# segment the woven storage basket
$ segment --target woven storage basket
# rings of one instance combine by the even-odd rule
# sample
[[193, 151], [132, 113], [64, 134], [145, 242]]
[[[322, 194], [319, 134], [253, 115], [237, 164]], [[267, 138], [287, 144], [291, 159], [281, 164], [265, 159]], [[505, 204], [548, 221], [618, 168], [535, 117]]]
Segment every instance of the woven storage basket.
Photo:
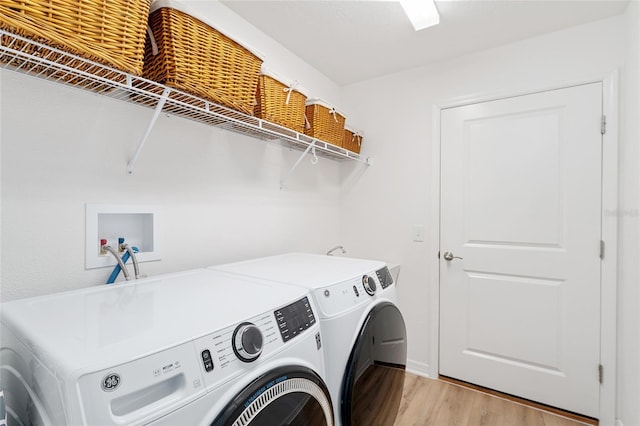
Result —
[[356, 153], [360, 153], [363, 136], [362, 132], [359, 131], [347, 125], [346, 124], [344, 131], [344, 137], [342, 147], [348, 150]]
[[148, 38], [146, 45], [143, 77], [166, 85], [244, 113], [253, 115], [256, 89], [262, 61], [260, 56], [216, 29], [188, 13], [174, 7], [179, 7], [177, 3], [163, 2], [155, 2], [150, 17], [149, 23], [158, 48], [158, 55], [153, 55], [151, 43]]
[[343, 114], [330, 105], [323, 101], [318, 99], [309, 99], [306, 103], [306, 117], [309, 125], [305, 129], [305, 134], [315, 138], [332, 144], [338, 146], [342, 146], [344, 135], [345, 118]]
[[[0, 0], [0, 28], [33, 40], [134, 75], [141, 75], [144, 55], [145, 32], [151, 0], [11, 0]], [[11, 45], [13, 49], [20, 50], [24, 48], [24, 43], [18, 42]], [[47, 60], [56, 61], [58, 55], [48, 55]], [[76, 66], [82, 70], [90, 69], [90, 65]], [[0, 62], [9, 58], [0, 57]]]
[[260, 118], [288, 128], [300, 133], [304, 133], [305, 123], [305, 104], [307, 97], [302, 89], [298, 87], [297, 83], [287, 85], [277, 76], [263, 69], [262, 73], [259, 78], [256, 96], [255, 116]]

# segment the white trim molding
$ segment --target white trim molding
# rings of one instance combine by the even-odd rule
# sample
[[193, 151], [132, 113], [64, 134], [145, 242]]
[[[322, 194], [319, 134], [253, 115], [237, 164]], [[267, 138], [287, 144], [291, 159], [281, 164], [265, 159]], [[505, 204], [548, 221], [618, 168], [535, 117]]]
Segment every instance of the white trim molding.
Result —
[[618, 211], [618, 152], [619, 136], [618, 132], [619, 72], [616, 70], [603, 80], [603, 113], [606, 118], [606, 131], [603, 136], [602, 159], [602, 238], [606, 246], [605, 254], [601, 264], [601, 335], [600, 356], [603, 369], [603, 381], [601, 385], [600, 412], [600, 425], [614, 425], [616, 420], [617, 354], [617, 278], [618, 256], [617, 252], [618, 242], [618, 215], [610, 213]]
[[439, 266], [440, 234], [440, 174], [441, 164], [440, 160], [441, 114], [441, 108], [435, 105], [432, 108], [432, 113], [433, 121], [432, 125], [433, 133], [432, 137], [433, 139], [431, 155], [432, 161], [431, 169], [432, 173], [431, 181], [433, 185], [429, 192], [434, 195], [429, 212], [430, 216], [428, 222], [431, 229], [436, 230], [435, 234], [436, 238], [432, 238], [428, 240], [428, 256], [427, 263], [430, 274], [429, 281], [431, 285], [429, 289], [429, 323], [432, 327], [429, 331], [430, 340], [429, 345], [429, 376], [437, 378], [439, 374], [439, 309], [440, 305], [439, 288], [440, 275]]
[[422, 377], [434, 379], [438, 379], [438, 376], [432, 376], [429, 371], [429, 365], [415, 360], [407, 359], [406, 371], [408, 372]]

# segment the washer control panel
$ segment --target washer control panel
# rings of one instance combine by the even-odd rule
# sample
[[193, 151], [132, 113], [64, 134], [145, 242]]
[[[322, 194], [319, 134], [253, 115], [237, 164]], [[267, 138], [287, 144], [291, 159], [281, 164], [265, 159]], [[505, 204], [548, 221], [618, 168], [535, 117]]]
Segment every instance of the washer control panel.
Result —
[[[243, 323], [233, 325], [195, 340], [196, 349], [201, 358], [201, 365], [207, 385], [220, 379], [221, 375], [225, 375], [229, 372], [244, 368], [243, 365], [252, 362], [259, 356], [278, 349], [283, 343], [280, 338], [276, 321], [271, 311], [255, 317]], [[256, 346], [253, 337], [261, 335], [260, 345]]]
[[233, 379], [247, 371], [251, 364], [268, 357], [273, 353], [278, 351], [292, 339], [311, 328], [317, 329], [318, 327], [312, 305], [306, 296], [293, 303], [248, 319], [244, 322], [235, 324], [195, 340], [194, 342], [205, 384], [207, 388], [215, 386], [222, 382]]
[[274, 313], [283, 341], [286, 342], [295, 337], [312, 326], [317, 322], [310, 304], [308, 298], [304, 297], [298, 301], [275, 311]]

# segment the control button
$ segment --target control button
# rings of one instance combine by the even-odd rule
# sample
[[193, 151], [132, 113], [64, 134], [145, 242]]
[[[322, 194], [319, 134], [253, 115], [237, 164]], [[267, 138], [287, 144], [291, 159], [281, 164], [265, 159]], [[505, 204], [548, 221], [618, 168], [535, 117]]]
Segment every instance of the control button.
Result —
[[211, 372], [214, 368], [213, 362], [211, 358], [211, 354], [209, 350], [206, 349], [202, 351], [201, 356], [203, 361], [203, 365], [205, 369], [206, 372]]
[[359, 297], [359, 292], [356, 286], [354, 284], [353, 288], [354, 294], [355, 292], [356, 297]]
[[236, 328], [233, 334], [232, 340], [234, 353], [242, 362], [251, 362], [257, 359], [261, 354], [263, 347], [263, 335], [259, 328], [253, 324], [249, 323], [243, 323]]
[[153, 372], [154, 377], [157, 377], [161, 375], [161, 370], [159, 369], [154, 369]]
[[375, 294], [377, 286], [376, 285], [374, 278], [367, 275], [362, 276], [362, 282], [366, 292], [371, 296]]
[[201, 383], [200, 379], [195, 379], [193, 382], [193, 387], [196, 388], [200, 386], [201, 384]]
[[315, 338], [317, 346], [317, 349], [320, 350], [322, 346], [321, 340], [321, 336], [319, 331], [317, 334], [316, 332]]

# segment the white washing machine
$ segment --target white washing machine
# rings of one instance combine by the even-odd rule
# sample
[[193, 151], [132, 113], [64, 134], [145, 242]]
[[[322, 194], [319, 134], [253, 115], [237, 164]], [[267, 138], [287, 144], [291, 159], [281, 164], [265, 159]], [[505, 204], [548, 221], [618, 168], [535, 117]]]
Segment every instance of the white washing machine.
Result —
[[320, 322], [324, 340], [325, 359], [327, 367], [327, 379], [334, 407], [336, 423], [344, 425], [392, 425], [401, 401], [406, 363], [406, 331], [403, 318], [397, 306], [396, 286], [385, 262], [298, 253], [287, 254], [216, 266], [215, 269], [245, 276], [263, 278], [311, 289], [313, 297], [319, 309]]
[[201, 269], [118, 285], [100, 287], [3, 303], [2, 308], [1, 382], [9, 411], [10, 423], [48, 425], [252, 425], [334, 425], [329, 392], [324, 380], [325, 371], [317, 310], [308, 290], [206, 269]]

